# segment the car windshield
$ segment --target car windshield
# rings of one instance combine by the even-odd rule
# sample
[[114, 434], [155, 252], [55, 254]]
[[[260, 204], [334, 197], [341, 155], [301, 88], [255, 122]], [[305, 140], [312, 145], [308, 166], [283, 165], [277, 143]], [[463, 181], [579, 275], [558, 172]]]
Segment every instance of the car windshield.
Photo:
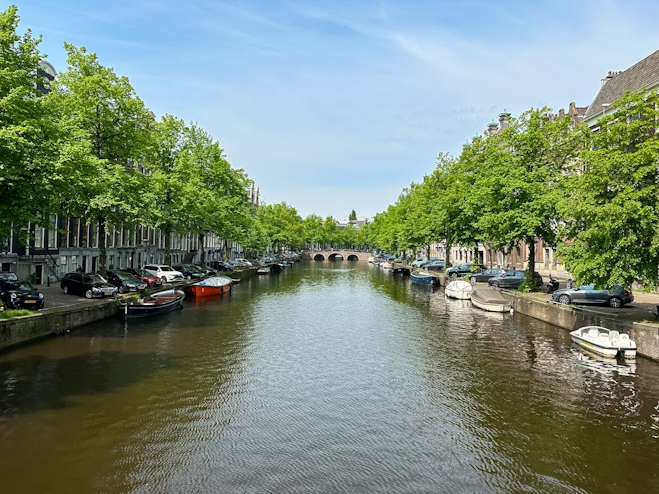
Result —
[[166, 272], [170, 271], [174, 271], [174, 269], [172, 267], [168, 266], [161, 266], [161, 271]]
[[129, 274], [125, 273], [117, 273], [117, 277], [122, 280], [125, 281], [129, 281], [133, 279], [133, 276]]
[[145, 276], [143, 277], [149, 276], [153, 276], [152, 274], [145, 270], [138, 270], [138, 275], [141, 276]]
[[106, 281], [103, 277], [97, 274], [89, 273], [90, 274], [85, 274], [83, 277], [83, 281], [86, 283], [94, 283], [96, 282], [105, 283]]
[[5, 285], [5, 289], [10, 290], [34, 291], [34, 288], [29, 282], [25, 281], [13, 281], [11, 282], [10, 282]]

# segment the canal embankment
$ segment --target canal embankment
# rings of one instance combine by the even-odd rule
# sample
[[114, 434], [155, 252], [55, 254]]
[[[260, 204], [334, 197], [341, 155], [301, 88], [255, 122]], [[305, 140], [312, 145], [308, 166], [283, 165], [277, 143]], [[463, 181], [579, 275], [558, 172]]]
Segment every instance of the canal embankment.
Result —
[[[621, 308], [599, 307], [586, 307], [574, 305], [565, 305], [553, 303], [550, 295], [538, 293], [522, 293], [510, 290], [500, 289], [501, 295], [511, 303], [515, 312], [553, 325], [567, 330], [572, 331], [584, 326], [592, 325], [601, 326], [627, 334], [637, 343], [637, 354], [659, 361], [659, 320], [655, 314], [659, 314], [659, 294], [651, 294], [641, 293], [635, 294], [635, 301], [631, 304]], [[449, 280], [445, 273], [438, 273], [441, 285], [445, 287]], [[650, 321], [657, 318], [657, 324]]]
[[[87, 299], [72, 295], [63, 294], [59, 285], [38, 288], [44, 294], [45, 304], [45, 309], [27, 315], [9, 319], [0, 319], [0, 351], [14, 346], [71, 330], [75, 328], [115, 316], [118, 312], [118, 303], [124, 296], [107, 299]], [[228, 273], [230, 277], [241, 280], [255, 274], [258, 268], [252, 267]], [[167, 285], [161, 289], [183, 288], [192, 282], [187, 283]]]

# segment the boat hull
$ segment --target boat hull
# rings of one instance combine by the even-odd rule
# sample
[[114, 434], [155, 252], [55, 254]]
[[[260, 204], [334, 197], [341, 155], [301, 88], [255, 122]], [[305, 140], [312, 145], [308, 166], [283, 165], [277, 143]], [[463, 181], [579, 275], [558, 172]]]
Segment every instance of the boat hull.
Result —
[[[177, 294], [169, 300], [162, 303], [146, 304], [131, 303], [123, 304], [120, 307], [124, 312], [125, 317], [129, 319], [155, 316], [173, 311], [182, 308], [182, 302], [185, 297], [184, 292], [177, 292]], [[153, 297], [157, 299], [159, 297]]]
[[459, 281], [453, 281], [448, 284], [445, 289], [445, 295], [450, 298], [466, 300], [471, 298], [472, 287], [471, 284], [465, 281], [457, 280]]
[[191, 285], [187, 287], [187, 290], [190, 295], [197, 298], [210, 296], [221, 295], [230, 291], [231, 286], [232, 285], [228, 284], [223, 286], [213, 286]]
[[585, 334], [581, 335], [583, 327], [569, 333], [573, 342], [584, 349], [603, 357], [610, 358], [616, 358], [618, 354], [622, 356], [626, 359], [635, 359], [636, 355], [636, 348], [635, 344], [631, 345], [616, 345], [615, 340], [610, 344], [605, 340], [599, 341], [595, 338], [589, 337]]
[[479, 290], [472, 290], [471, 295], [471, 301], [474, 306], [480, 309], [491, 312], [498, 312], [502, 313], [511, 311], [511, 303], [503, 299], [497, 298], [491, 295], [481, 293]]
[[435, 276], [427, 274], [411, 273], [410, 278], [412, 282], [419, 285], [432, 286], [436, 286], [440, 284], [439, 278]]

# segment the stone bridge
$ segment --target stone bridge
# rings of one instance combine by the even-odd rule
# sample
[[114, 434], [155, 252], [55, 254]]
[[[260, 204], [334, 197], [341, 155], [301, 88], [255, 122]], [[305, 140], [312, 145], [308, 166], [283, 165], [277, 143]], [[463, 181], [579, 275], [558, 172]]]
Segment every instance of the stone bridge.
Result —
[[371, 253], [345, 250], [327, 250], [325, 251], [316, 251], [303, 253], [301, 257], [302, 260], [311, 260], [322, 261], [326, 260], [335, 261], [366, 261], [373, 256]]

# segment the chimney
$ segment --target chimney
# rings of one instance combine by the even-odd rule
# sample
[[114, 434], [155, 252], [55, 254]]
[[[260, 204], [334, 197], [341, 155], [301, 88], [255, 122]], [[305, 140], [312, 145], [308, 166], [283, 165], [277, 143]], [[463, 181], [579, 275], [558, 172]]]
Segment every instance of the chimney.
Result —
[[601, 80], [601, 87], [602, 87], [608, 82], [616, 76], [619, 72], [609, 71], [608, 72], [606, 77]]

